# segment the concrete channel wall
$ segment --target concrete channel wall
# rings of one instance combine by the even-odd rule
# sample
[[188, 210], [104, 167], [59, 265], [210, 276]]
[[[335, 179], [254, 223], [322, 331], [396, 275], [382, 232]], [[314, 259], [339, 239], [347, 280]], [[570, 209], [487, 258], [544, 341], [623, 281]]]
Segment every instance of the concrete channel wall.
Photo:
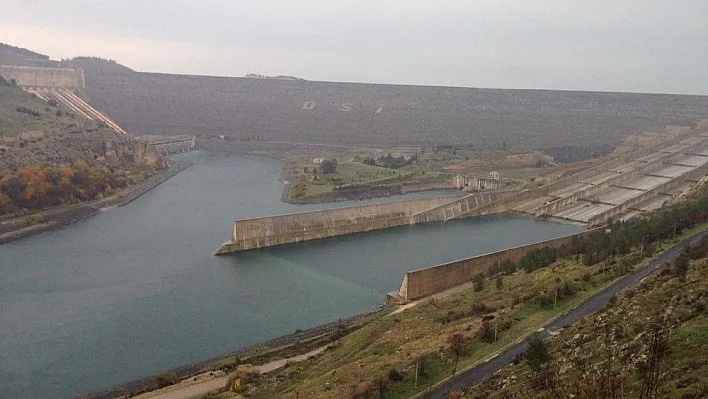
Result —
[[414, 300], [440, 292], [471, 281], [477, 274], [485, 272], [494, 265], [509, 260], [517, 263], [529, 252], [533, 250], [547, 247], [552, 248], [559, 248], [570, 244], [575, 237], [582, 237], [591, 233], [596, 230], [589, 230], [580, 233], [540, 242], [479, 256], [448, 263], [407, 272], [396, 295], [405, 300]]
[[263, 217], [259, 218], [238, 220], [234, 222], [231, 240], [224, 243], [215, 251], [216, 255], [310, 240], [412, 224], [412, 215], [454, 200], [458, 196], [449, 196], [425, 199], [419, 199], [390, 203], [374, 204], [336, 209]]
[[604, 224], [610, 219], [618, 215], [623, 213], [634, 206], [650, 200], [658, 195], [662, 193], [669, 192], [673, 189], [682, 185], [688, 180], [698, 180], [705, 175], [708, 166], [702, 166], [690, 171], [679, 177], [664, 183], [636, 197], [630, 199], [606, 211], [592, 217], [588, 221], [588, 226], [596, 226]]
[[[619, 167], [629, 162], [660, 151], [668, 146], [678, 143], [686, 139], [689, 135], [683, 134], [675, 137], [664, 142], [651, 146], [623, 155], [617, 157], [593, 167], [552, 183], [543, 186], [514, 193], [502, 196], [495, 202], [457, 214], [453, 218], [461, 218], [470, 217], [506, 211], [523, 202], [548, 195], [553, 192], [566, 188], [572, 185]], [[447, 209], [455, 210], [459, 208], [456, 203], [445, 204]], [[462, 202], [464, 198], [456, 201]], [[547, 206], [553, 206], [552, 203]]]
[[13, 66], [2, 65], [0, 68], [0, 76], [2, 76], [7, 80], [14, 79], [18, 86], [33, 87], [74, 88], [86, 88], [83, 69], [56, 68]]
[[512, 193], [518, 192], [518, 190], [512, 191], [484, 192], [467, 195], [461, 198], [449, 201], [436, 207], [432, 207], [412, 215], [411, 219], [411, 223], [422, 223], [434, 221], [443, 221], [452, 219], [460, 216], [480, 207], [485, 207]]
[[597, 184], [594, 184], [586, 188], [578, 190], [571, 195], [537, 208], [534, 212], [535, 216], [545, 216], [579, 200], [595, 195], [606, 189], [632, 179], [643, 176], [645, 174], [661, 167], [671, 160], [683, 155], [684, 149], [679, 151], [668, 153], [660, 158], [656, 159], [626, 173], [618, 173], [618, 175], [605, 180]]

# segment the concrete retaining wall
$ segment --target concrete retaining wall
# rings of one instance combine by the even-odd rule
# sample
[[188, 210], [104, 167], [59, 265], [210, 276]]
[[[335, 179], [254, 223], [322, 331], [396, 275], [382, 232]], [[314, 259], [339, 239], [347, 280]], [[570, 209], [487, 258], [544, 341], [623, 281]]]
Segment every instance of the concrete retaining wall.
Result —
[[[505, 207], [489, 208], [488, 206], [496, 203], [501, 199], [514, 193], [518, 192], [518, 189], [513, 191], [486, 192], [471, 194], [463, 197], [413, 215], [411, 218], [411, 223], [421, 223], [433, 221], [442, 221], [449, 220], [464, 215], [474, 216], [502, 212], [509, 210]], [[472, 211], [481, 208], [490, 210], [484, 213], [471, 214]]]
[[417, 270], [406, 273], [397, 294], [401, 298], [408, 300], [413, 300], [434, 294], [467, 282], [472, 281], [475, 275], [485, 272], [493, 265], [509, 260], [517, 263], [530, 251], [546, 247], [557, 248], [570, 244], [575, 237], [582, 237], [591, 233], [596, 230], [589, 230], [580, 233], [527, 245], [493, 253]]
[[411, 215], [449, 202], [458, 197], [450, 196], [425, 199], [418, 199], [391, 203], [375, 204], [343, 208], [240, 220], [235, 221], [231, 240], [224, 243], [216, 250], [215, 254], [222, 254], [258, 248], [266, 247], [373, 230], [411, 224]]
[[14, 79], [18, 86], [33, 87], [72, 88], [86, 88], [85, 84], [84, 73], [82, 69], [54, 68], [11, 66], [2, 65], [0, 68], [0, 76], [2, 76], [7, 80]]

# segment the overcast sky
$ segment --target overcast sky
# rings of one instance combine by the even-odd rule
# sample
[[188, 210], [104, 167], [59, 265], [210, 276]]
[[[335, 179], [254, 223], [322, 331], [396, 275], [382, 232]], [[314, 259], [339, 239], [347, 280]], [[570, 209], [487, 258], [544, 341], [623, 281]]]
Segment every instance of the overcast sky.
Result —
[[435, 0], [375, 1], [297, 0], [249, 1], [227, 0], [110, 0], [3, 0], [0, 16], [0, 42], [29, 48], [58, 59], [79, 55], [93, 55], [112, 59], [140, 71], [236, 76], [252, 73], [272, 75], [284, 74], [319, 80], [510, 88], [534, 88], [708, 94], [708, 0], [538, 0], [534, 1], [468, 0], [445, 1]]

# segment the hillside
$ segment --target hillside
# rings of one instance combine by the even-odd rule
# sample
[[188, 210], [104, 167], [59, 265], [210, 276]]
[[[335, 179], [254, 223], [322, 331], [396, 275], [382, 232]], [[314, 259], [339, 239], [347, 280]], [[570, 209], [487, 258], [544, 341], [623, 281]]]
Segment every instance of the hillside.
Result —
[[125, 135], [116, 133], [107, 127], [90, 120], [81, 118], [59, 104], [46, 102], [31, 95], [19, 88], [0, 84], [0, 215], [35, 211], [62, 204], [87, 201], [102, 197], [141, 181], [168, 165], [166, 160], [144, 143], [140, 143]]
[[699, 246], [686, 252], [685, 256], [610, 303], [605, 309], [562, 331], [540, 347], [548, 347], [549, 354], [539, 365], [529, 360], [509, 366], [469, 393], [465, 398], [554, 398], [558, 397], [595, 398], [676, 398], [687, 399], [708, 397], [708, 273], [708, 240], [704, 239]]

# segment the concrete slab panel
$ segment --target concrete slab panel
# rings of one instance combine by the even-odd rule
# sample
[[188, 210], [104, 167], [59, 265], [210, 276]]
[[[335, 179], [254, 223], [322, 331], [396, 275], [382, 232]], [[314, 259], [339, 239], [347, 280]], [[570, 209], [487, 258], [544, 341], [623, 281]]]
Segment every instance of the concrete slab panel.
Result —
[[666, 190], [668, 191], [663, 193], [665, 194], [674, 195], [677, 195], [681, 193], [692, 184], [689, 182], [684, 182], [684, 183], [678, 186], [671, 189], [672, 190]]
[[645, 165], [645, 162], [629, 162], [625, 164], [624, 164], [613, 169], [611, 169], [612, 172], [623, 173], [625, 173], [637, 168]]
[[640, 162], [649, 163], [657, 160], [667, 156], [667, 154], [662, 152], [657, 152], [637, 159], [636, 161]]
[[643, 211], [652, 211], [661, 208], [663, 204], [670, 200], [672, 197], [668, 195], [659, 195], [657, 196], [634, 207], [634, 208], [639, 209]]
[[631, 211], [628, 213], [626, 213], [622, 215], [621, 216], [619, 219], [621, 221], [627, 221], [635, 218], [641, 216], [643, 212], [639, 211]]
[[648, 191], [658, 186], [671, 180], [672, 179], [667, 178], [652, 176], [642, 176], [642, 177], [624, 182], [617, 185], [621, 187], [633, 189], [637, 190]]
[[672, 153], [687, 149], [690, 146], [680, 144], [677, 144], [670, 146], [659, 151], [667, 153]]
[[681, 157], [673, 160], [669, 163], [675, 164], [691, 166], [696, 167], [704, 165], [708, 162], [708, 157], [704, 156], [696, 155], [685, 155]]
[[549, 196], [544, 196], [522, 204], [514, 208], [514, 210], [522, 212], [530, 213], [534, 213], [535, 209], [541, 206], [556, 200], [558, 198]]
[[606, 172], [594, 176], [590, 178], [580, 181], [583, 183], [594, 185], [595, 184], [599, 184], [605, 181], [618, 175], [618, 173], [616, 172]]
[[614, 187], [600, 193], [592, 198], [588, 198], [588, 199], [608, 204], [619, 205], [627, 201], [628, 200], [641, 195], [645, 193], [643, 192], [645, 191], [628, 189], [624, 188]]
[[590, 218], [615, 207], [613, 205], [603, 204], [595, 204], [591, 202], [583, 201], [578, 201], [570, 206], [561, 210], [558, 212], [552, 215], [556, 217], [587, 223]]
[[679, 144], [683, 144], [693, 146], [699, 143], [704, 142], [706, 138], [705, 137], [697, 136], [693, 136], [681, 141]]
[[651, 175], [671, 178], [675, 178], [684, 174], [696, 168], [673, 165], [669, 165], [656, 170], [651, 171]]
[[686, 154], [691, 154], [700, 155], [708, 157], [708, 147], [693, 147], [688, 149], [687, 148]]
[[569, 186], [563, 189], [552, 192], [548, 195], [551, 196], [561, 198], [567, 197], [573, 194], [574, 192], [582, 190], [589, 187], [589, 185], [581, 183], [577, 183]]

